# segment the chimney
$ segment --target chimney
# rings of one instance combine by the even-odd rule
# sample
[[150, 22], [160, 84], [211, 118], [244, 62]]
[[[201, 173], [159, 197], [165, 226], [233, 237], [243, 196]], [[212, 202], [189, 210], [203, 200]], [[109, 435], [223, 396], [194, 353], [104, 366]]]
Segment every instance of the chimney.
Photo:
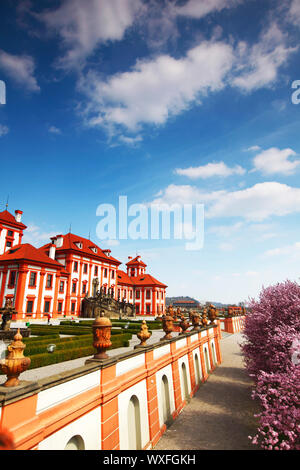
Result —
[[128, 256], [128, 257], [129, 262], [132, 258], [132, 256]]
[[56, 246], [53, 242], [50, 246], [49, 255], [50, 258], [54, 260], [55, 260]]
[[59, 234], [61, 235], [57, 235], [56, 238], [56, 247], [58, 248], [62, 247], [63, 243], [63, 235]]
[[23, 212], [24, 211], [16, 210], [15, 211], [15, 218], [16, 222], [20, 223], [21, 221], [22, 216]]

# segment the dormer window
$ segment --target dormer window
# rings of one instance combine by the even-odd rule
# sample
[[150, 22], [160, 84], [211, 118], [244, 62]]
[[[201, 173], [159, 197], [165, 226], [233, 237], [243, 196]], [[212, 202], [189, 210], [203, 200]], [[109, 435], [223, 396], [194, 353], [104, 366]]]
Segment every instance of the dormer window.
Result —
[[95, 247], [90, 247], [91, 250], [95, 253], [97, 253], [97, 248]]
[[78, 248], [81, 249], [82, 249], [83, 246], [81, 242], [77, 242], [75, 243]]

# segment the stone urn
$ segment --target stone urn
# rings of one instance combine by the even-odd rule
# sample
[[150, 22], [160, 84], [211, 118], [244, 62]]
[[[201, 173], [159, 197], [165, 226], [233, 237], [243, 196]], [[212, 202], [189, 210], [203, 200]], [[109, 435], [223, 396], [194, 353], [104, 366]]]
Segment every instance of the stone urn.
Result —
[[186, 331], [190, 326], [190, 324], [187, 318], [182, 315], [181, 319], [180, 324], [179, 324], [182, 330], [183, 331], [179, 334], [184, 334]]
[[163, 331], [165, 332], [165, 336], [159, 340], [168, 340], [172, 338], [171, 332], [172, 333], [174, 328], [173, 323], [173, 317], [169, 315], [167, 315], [162, 317], [162, 321]]
[[150, 337], [152, 333], [150, 331], [149, 333], [148, 327], [145, 320], [143, 320], [141, 326], [140, 331], [137, 335], [141, 342], [137, 347], [143, 347], [147, 346], [146, 342]]
[[195, 312], [191, 317], [192, 323], [193, 328], [192, 331], [199, 331], [201, 326], [200, 324], [201, 318], [199, 314]]
[[110, 340], [111, 336], [111, 332], [112, 324], [109, 318], [104, 316], [100, 317], [100, 316], [95, 319], [92, 326], [93, 330], [93, 345], [97, 352], [94, 356], [94, 359], [106, 359], [109, 357], [106, 353], [106, 351], [112, 344]]
[[20, 384], [19, 375], [26, 370], [27, 370], [30, 365], [31, 361], [29, 357], [24, 357], [23, 352], [26, 346], [22, 341], [22, 336], [19, 329], [14, 337], [14, 339], [7, 349], [8, 349], [9, 353], [6, 359], [2, 360], [0, 363], [1, 369], [7, 376], [7, 381], [3, 385], [6, 387], [15, 387]]

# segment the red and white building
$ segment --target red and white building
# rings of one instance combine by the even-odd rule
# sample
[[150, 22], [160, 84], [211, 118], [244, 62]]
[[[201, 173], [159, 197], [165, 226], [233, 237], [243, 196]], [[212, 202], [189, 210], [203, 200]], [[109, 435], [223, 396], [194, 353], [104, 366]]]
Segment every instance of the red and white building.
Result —
[[52, 317], [69, 316], [79, 316], [81, 312], [82, 300], [86, 295], [94, 296], [94, 280], [98, 279], [98, 289], [102, 286], [104, 290], [112, 289], [115, 298], [136, 304], [136, 315], [160, 315], [165, 312], [166, 285], [160, 282], [146, 272], [146, 266], [138, 256], [127, 263], [127, 273], [118, 269], [122, 263], [110, 255], [112, 250], [103, 250], [90, 240], [71, 233], [51, 238], [51, 242], [38, 249], [30, 244], [22, 244], [23, 231], [27, 228], [21, 221], [23, 211], [15, 211], [15, 217], [6, 210], [0, 213], [0, 307], [4, 306], [6, 299], [12, 299], [16, 310], [18, 319], [39, 319], [50, 313]]

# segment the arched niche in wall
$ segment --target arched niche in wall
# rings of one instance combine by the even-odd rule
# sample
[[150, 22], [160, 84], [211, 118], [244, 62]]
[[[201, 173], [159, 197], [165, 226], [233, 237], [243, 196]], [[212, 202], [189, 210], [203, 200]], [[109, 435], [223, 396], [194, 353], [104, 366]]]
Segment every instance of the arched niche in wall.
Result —
[[210, 366], [208, 354], [207, 348], [204, 348], [204, 353], [205, 363], [207, 375], [210, 371]]
[[168, 379], [166, 375], [163, 375], [163, 376], [161, 380], [161, 390], [163, 414], [163, 421], [165, 425], [170, 419], [171, 415], [170, 396]]
[[217, 360], [215, 346], [213, 342], [211, 345], [212, 349], [212, 354], [214, 366], [215, 365], [217, 364]]
[[69, 440], [66, 445], [64, 450], [85, 450], [85, 446], [83, 438], [79, 435], [75, 435], [70, 439]]
[[129, 399], [128, 410], [128, 450], [142, 450], [141, 429], [140, 408], [139, 399], [134, 395]]
[[198, 385], [200, 383], [201, 379], [200, 365], [199, 358], [198, 354], [196, 353], [194, 357], [195, 364], [195, 368], [196, 384]]
[[182, 362], [181, 369], [182, 377], [182, 381], [184, 394], [183, 399], [186, 400], [190, 398], [189, 393], [188, 386], [188, 382], [186, 366], [184, 362]]

